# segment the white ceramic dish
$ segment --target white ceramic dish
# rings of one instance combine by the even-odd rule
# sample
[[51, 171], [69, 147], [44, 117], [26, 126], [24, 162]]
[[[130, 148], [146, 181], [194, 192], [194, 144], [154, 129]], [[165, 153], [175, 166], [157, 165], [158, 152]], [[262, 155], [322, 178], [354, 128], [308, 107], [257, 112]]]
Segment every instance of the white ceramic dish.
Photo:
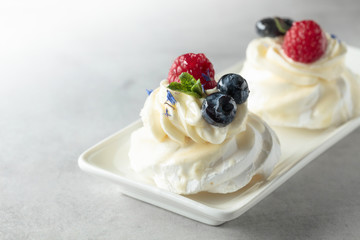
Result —
[[[129, 160], [127, 155], [129, 147], [129, 135], [136, 129], [141, 126], [141, 122], [137, 121], [119, 132], [102, 141], [84, 152], [79, 158], [79, 165], [81, 169], [92, 174], [111, 180], [119, 184], [122, 193], [143, 201], [163, 208], [195, 220], [212, 225], [218, 225], [238, 217], [268, 195], [311, 161], [354, 130], [360, 125], [360, 117], [348, 122], [338, 127], [325, 130], [306, 130], [286, 128], [274, 128], [281, 142], [282, 156], [272, 175], [266, 180], [255, 177], [251, 183], [246, 187], [234, 193], [225, 194], [202, 193], [186, 196], [176, 194], [160, 189], [149, 183], [144, 182], [129, 166]], [[349, 47], [347, 58], [347, 64], [352, 70], [356, 72], [356, 68], [355, 63], [360, 61], [360, 49]], [[227, 72], [239, 72], [241, 68], [241, 62], [228, 69]]]

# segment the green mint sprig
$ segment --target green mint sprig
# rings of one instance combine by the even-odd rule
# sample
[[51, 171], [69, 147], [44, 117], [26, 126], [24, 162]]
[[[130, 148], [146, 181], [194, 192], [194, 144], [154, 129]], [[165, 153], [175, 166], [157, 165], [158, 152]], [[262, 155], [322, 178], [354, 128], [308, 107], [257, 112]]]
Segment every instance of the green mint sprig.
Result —
[[283, 19], [276, 17], [274, 19], [276, 26], [280, 33], [284, 34], [289, 30], [290, 26], [289, 26], [285, 23]]
[[189, 95], [199, 98], [202, 98], [203, 94], [203, 90], [201, 85], [200, 80], [196, 80], [192, 75], [186, 72], [184, 72], [179, 76], [180, 82], [181, 83], [175, 82], [173, 82], [169, 84], [168, 88], [172, 90], [182, 92]]

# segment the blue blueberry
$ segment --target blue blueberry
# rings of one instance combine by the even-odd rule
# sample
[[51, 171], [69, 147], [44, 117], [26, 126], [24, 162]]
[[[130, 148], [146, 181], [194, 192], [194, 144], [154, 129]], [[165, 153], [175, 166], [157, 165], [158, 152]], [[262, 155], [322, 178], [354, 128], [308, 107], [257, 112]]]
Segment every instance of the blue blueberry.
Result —
[[282, 19], [287, 26], [288, 28], [289, 29], [292, 25], [294, 21], [291, 19], [286, 18], [282, 18]]
[[229, 124], [234, 120], [237, 108], [235, 101], [232, 97], [226, 94], [220, 92], [216, 92], [206, 97], [202, 105], [202, 115], [205, 121], [212, 125], [220, 127], [224, 127]]
[[275, 37], [283, 35], [285, 35], [286, 31], [292, 26], [293, 20], [285, 18], [282, 18], [277, 17], [273, 18], [265, 18], [261, 20], [256, 23], [256, 30], [258, 34], [259, 35], [263, 37]]
[[217, 87], [219, 91], [225, 94], [229, 95], [235, 100], [236, 104], [240, 104], [244, 103], [247, 99], [249, 95], [249, 90], [247, 82], [243, 77], [237, 74], [231, 73], [223, 76], [222, 76], [218, 82]]

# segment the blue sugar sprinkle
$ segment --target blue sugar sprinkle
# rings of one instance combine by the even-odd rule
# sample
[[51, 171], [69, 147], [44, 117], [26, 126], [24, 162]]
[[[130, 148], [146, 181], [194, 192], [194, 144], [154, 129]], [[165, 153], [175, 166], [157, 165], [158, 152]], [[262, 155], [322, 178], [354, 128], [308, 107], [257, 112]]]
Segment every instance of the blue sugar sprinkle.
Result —
[[207, 74], [202, 73], [203, 78], [208, 82], [211, 81], [209, 69], [207, 69]]
[[164, 115], [168, 117], [172, 115], [169, 114], [167, 107], [166, 110], [164, 114]]
[[202, 88], [203, 93], [205, 93], [206, 94], [203, 83], [201, 86]]
[[176, 102], [176, 100], [175, 99], [169, 90], [167, 90], [167, 99], [173, 106]]
[[330, 34], [331, 38], [336, 39], [340, 44], [341, 40], [334, 34]]
[[147, 88], [146, 91], [149, 96], [153, 91], [152, 89], [148, 90]]

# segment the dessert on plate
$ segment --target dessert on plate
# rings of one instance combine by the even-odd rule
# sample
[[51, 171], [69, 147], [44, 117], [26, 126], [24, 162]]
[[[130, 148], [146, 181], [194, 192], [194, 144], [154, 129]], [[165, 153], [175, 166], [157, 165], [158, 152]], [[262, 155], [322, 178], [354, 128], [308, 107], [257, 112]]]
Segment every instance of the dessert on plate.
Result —
[[276, 126], [316, 129], [322, 129], [339, 125], [359, 115], [360, 109], [358, 98], [360, 91], [360, 82], [359, 77], [351, 72], [345, 65], [346, 45], [334, 35], [324, 32], [318, 24], [311, 20], [294, 22], [290, 19], [274, 18], [266, 18], [256, 22], [256, 28], [260, 37], [251, 41], [247, 47], [246, 60], [240, 74], [249, 80], [249, 84], [252, 90], [249, 100], [249, 110], [260, 116], [271, 125]]
[[160, 86], [153, 91], [148, 90], [149, 95], [140, 114], [143, 123], [142, 127], [132, 133], [131, 137], [129, 155], [131, 168], [141, 176], [161, 188], [179, 194], [193, 194], [204, 191], [216, 193], [227, 193], [236, 191], [248, 184], [255, 175], [269, 176], [278, 160], [280, 155], [280, 148], [276, 135], [260, 118], [248, 112], [247, 107], [247, 102], [249, 91], [246, 80], [237, 74], [227, 74], [221, 77], [217, 83], [214, 78], [214, 67], [204, 54], [187, 53], [178, 57], [172, 65], [167, 79], [160, 82]]

